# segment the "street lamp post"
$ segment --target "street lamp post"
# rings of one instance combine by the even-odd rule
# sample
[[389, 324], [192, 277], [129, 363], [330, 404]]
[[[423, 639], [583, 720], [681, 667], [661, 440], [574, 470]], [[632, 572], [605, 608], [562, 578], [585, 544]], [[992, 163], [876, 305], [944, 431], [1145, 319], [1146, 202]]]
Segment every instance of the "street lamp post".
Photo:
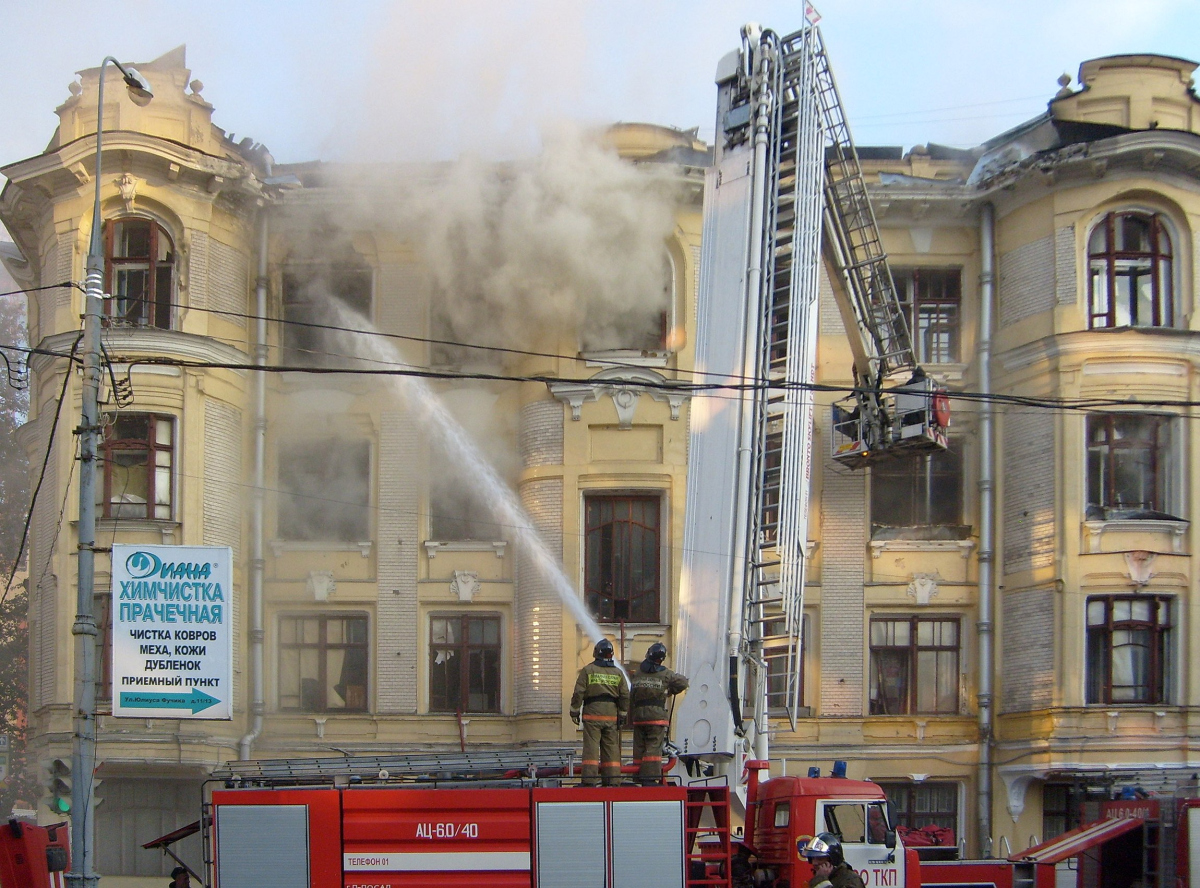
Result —
[[100, 329], [104, 271], [101, 205], [102, 147], [105, 66], [111, 61], [121, 72], [134, 102], [144, 106], [153, 96], [148, 82], [133, 67], [124, 66], [113, 57], [106, 57], [100, 67], [99, 74], [93, 214], [86, 273], [83, 349], [82, 417], [80, 427], [80, 499], [78, 523], [78, 552], [77, 611], [72, 630], [75, 640], [74, 696], [75, 700], [71, 797], [72, 826], [71, 830], [72, 870], [65, 878], [72, 888], [95, 888], [99, 878], [94, 869], [94, 830], [93, 779], [96, 761], [95, 704], [96, 665], [95, 658], [96, 625], [93, 610], [94, 585], [96, 456], [99, 431], [99, 387], [101, 375]]

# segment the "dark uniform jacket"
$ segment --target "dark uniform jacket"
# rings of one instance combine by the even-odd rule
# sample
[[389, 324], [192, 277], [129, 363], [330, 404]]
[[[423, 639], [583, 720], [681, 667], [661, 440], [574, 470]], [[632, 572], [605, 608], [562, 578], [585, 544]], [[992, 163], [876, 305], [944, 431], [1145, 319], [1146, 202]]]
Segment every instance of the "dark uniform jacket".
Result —
[[631, 678], [632, 687], [630, 693], [632, 710], [631, 717], [632, 724], [668, 724], [667, 698], [678, 694], [688, 687], [688, 678], [652, 661], [646, 660]]
[[590, 704], [614, 704], [616, 713], [622, 715], [628, 712], [630, 703], [628, 685], [622, 672], [610, 661], [593, 661], [581, 669], [578, 675], [570, 703], [572, 717]]
[[832, 885], [832, 888], [864, 888], [864, 884], [859, 874], [846, 863], [842, 863], [834, 867], [827, 881], [814, 876], [809, 883], [810, 888], [816, 888], [821, 884]]

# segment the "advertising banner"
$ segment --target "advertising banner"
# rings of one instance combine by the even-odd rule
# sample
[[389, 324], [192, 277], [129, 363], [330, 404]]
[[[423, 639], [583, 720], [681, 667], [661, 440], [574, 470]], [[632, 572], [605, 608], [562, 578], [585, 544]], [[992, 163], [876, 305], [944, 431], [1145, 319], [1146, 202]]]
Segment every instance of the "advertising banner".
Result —
[[227, 547], [114, 544], [112, 554], [112, 658], [113, 712], [114, 716], [150, 718], [227, 719], [232, 718], [232, 551]]

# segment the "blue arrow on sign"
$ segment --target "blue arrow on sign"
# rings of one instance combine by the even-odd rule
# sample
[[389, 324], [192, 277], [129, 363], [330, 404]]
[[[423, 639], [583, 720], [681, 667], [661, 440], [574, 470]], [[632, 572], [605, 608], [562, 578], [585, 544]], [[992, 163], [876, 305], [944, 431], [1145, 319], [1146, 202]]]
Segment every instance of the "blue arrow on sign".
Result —
[[120, 696], [120, 705], [124, 708], [188, 709], [194, 714], [221, 702], [193, 687], [190, 695], [182, 693], [144, 692], [122, 692]]

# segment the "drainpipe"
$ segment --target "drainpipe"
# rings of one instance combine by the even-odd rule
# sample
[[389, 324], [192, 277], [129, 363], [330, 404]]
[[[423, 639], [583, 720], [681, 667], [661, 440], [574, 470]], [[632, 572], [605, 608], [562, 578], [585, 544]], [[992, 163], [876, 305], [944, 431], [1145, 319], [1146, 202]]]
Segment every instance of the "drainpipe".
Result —
[[[249, 692], [252, 718], [249, 732], [240, 739], [239, 758], [244, 761], [251, 758], [254, 741], [262, 734], [264, 710], [263, 650], [264, 642], [263, 613], [265, 461], [266, 439], [265, 390], [266, 372], [260, 371], [252, 373], [253, 413], [252, 501], [251, 505], [249, 594], [250, 602], [250, 685]], [[256, 366], [265, 367], [267, 363], [267, 330], [266, 326], [268, 278], [268, 216], [266, 205], [260, 208], [258, 220], [258, 263], [255, 294], [253, 360]]]
[[992, 401], [991, 359], [995, 290], [994, 206], [990, 203], [983, 203], [980, 225], [980, 245], [981, 261], [979, 338], [977, 355], [978, 389], [983, 396], [980, 403], [979, 549], [978, 621], [977, 628], [979, 656], [978, 689], [979, 756], [978, 786], [979, 846], [982, 857], [992, 857], [992, 782], [994, 640], [995, 528], [995, 430]]

